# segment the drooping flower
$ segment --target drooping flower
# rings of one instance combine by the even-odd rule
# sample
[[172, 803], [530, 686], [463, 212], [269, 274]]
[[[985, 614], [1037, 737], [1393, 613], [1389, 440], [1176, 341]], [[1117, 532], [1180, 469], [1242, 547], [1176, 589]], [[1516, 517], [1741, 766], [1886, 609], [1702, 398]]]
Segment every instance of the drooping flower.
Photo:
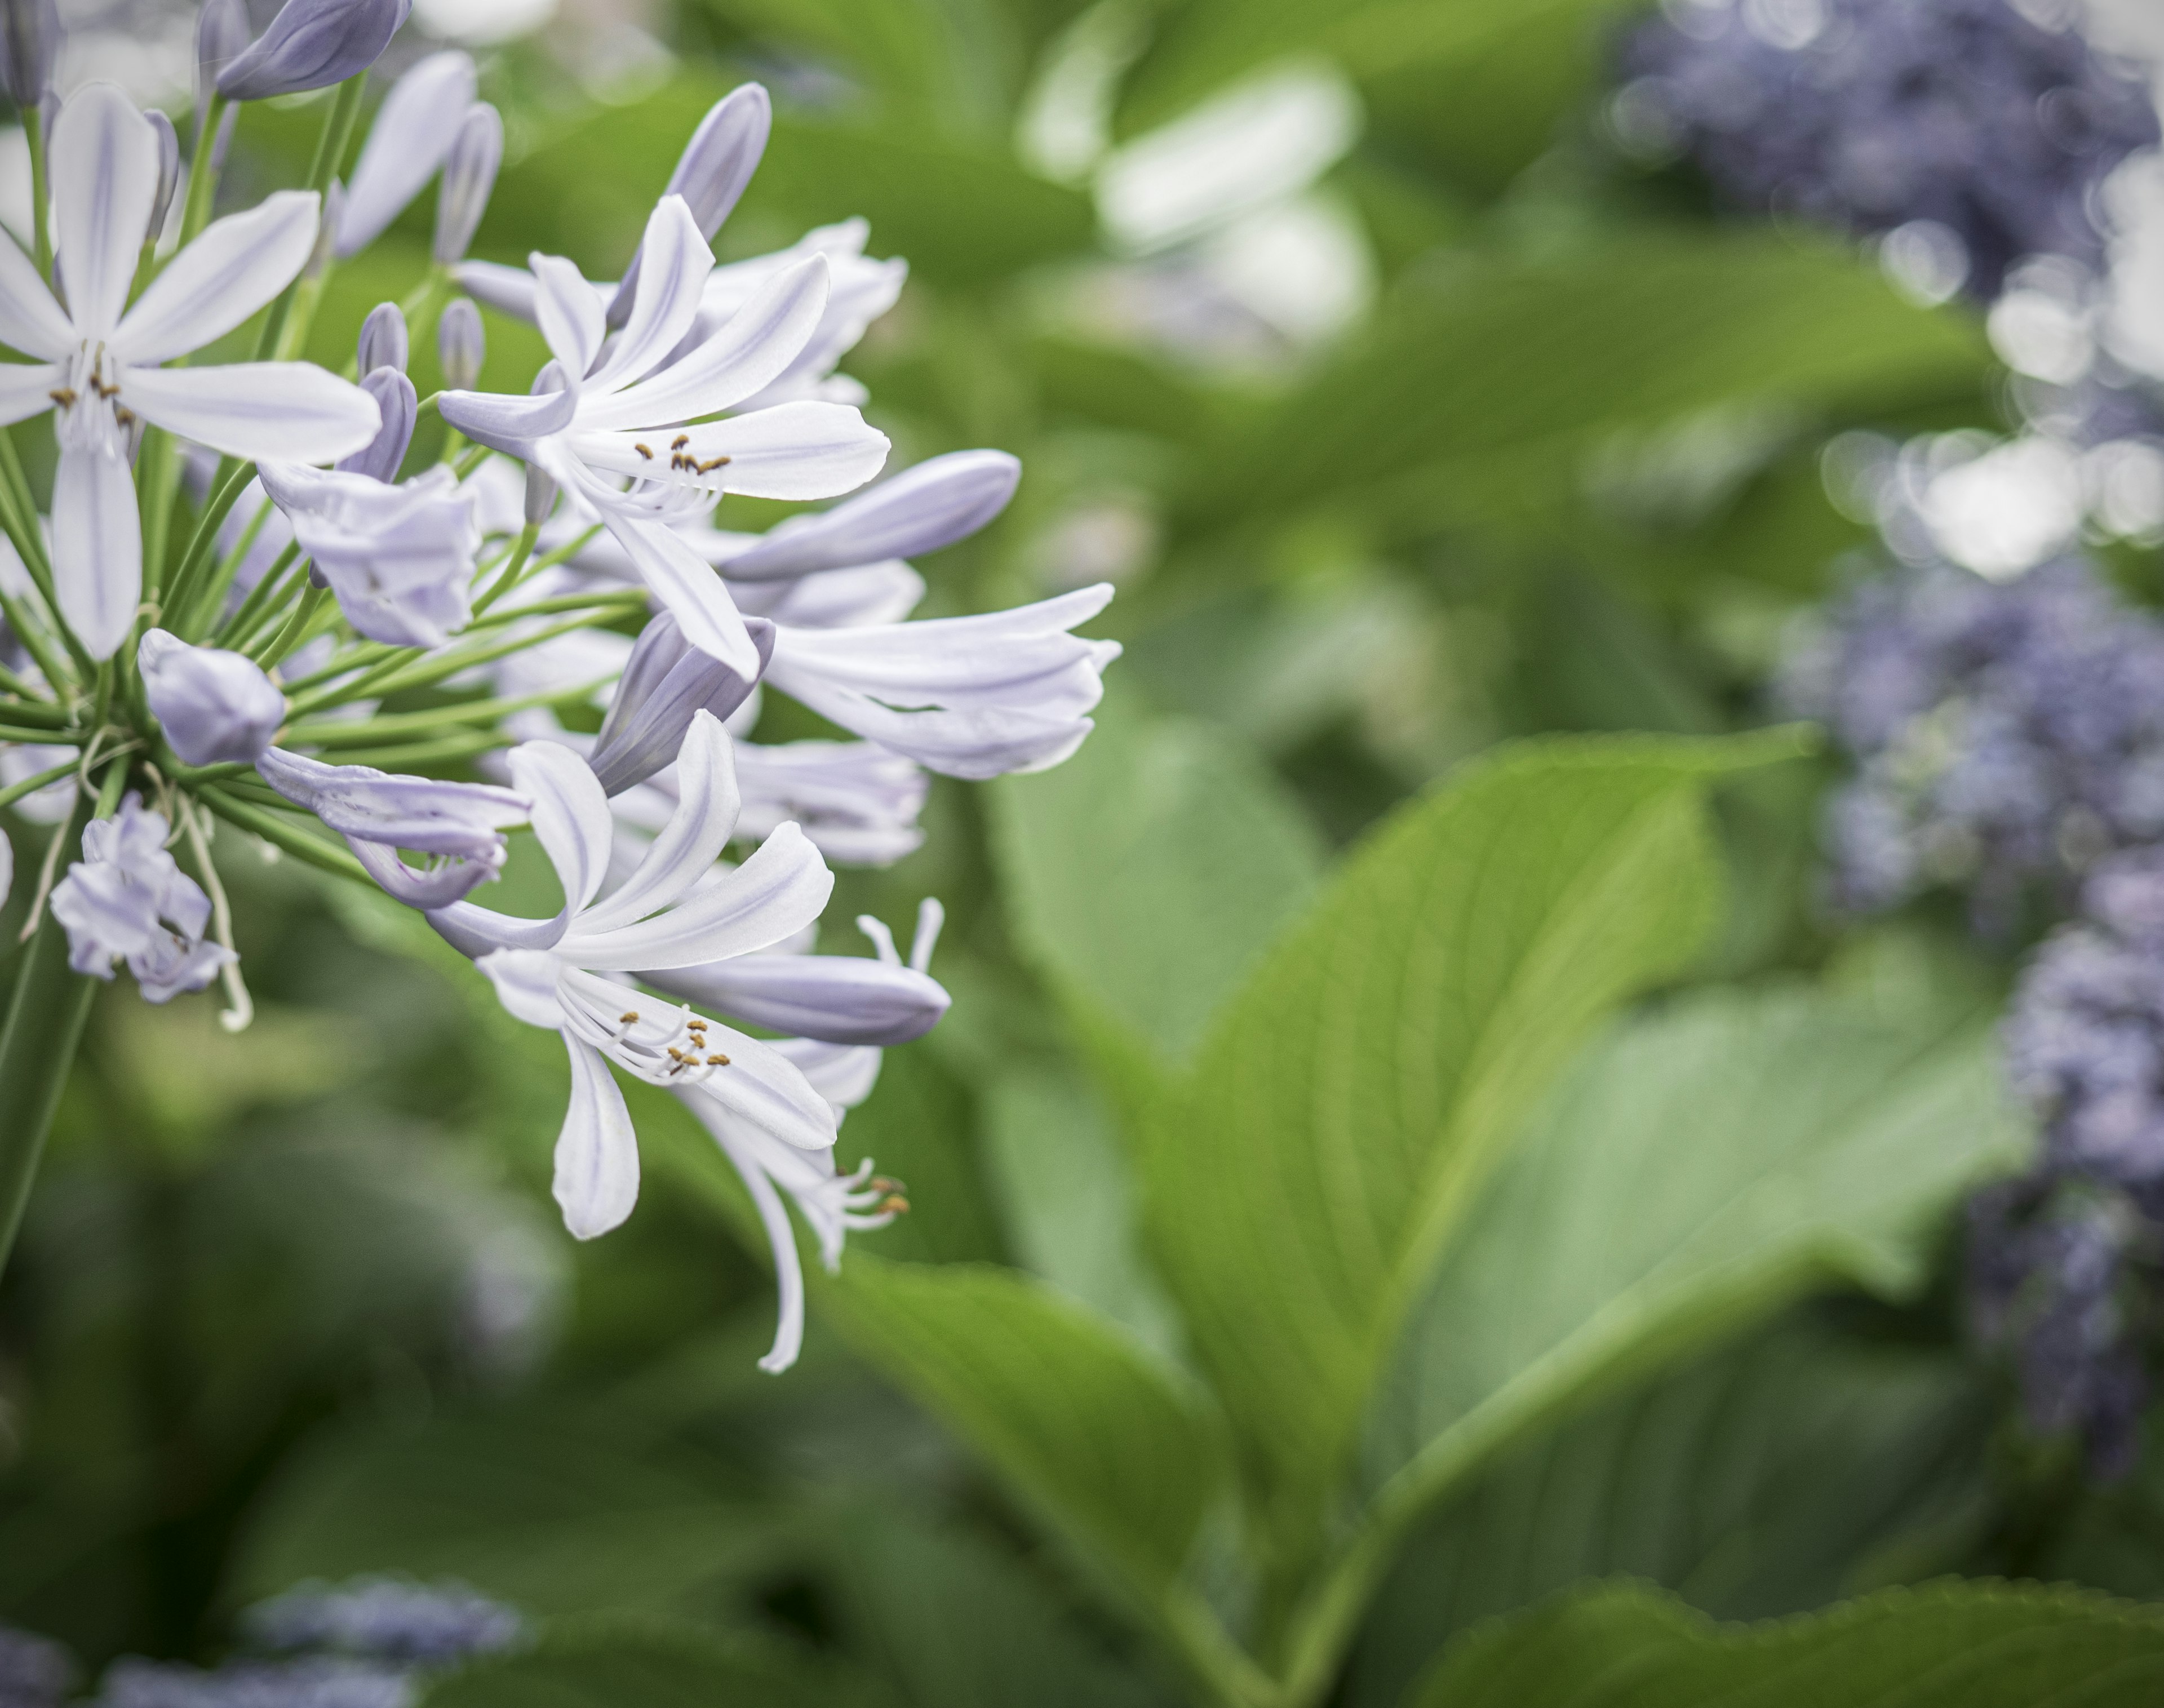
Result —
[[0, 340], [35, 360], [0, 368], [0, 424], [56, 408], [60, 458], [54, 484], [52, 555], [60, 612], [94, 659], [110, 656], [131, 629], [141, 588], [141, 533], [129, 455], [136, 425], [144, 421], [230, 455], [328, 461], [365, 444], [379, 427], [377, 407], [360, 389], [304, 362], [164, 368], [158, 365], [218, 339], [276, 296], [307, 261], [316, 234], [317, 197], [304, 192], [278, 192], [253, 211], [216, 221], [160, 272], [131, 308], [126, 305], [158, 182], [157, 147], [153, 129], [118, 87], [92, 82], [68, 98], [52, 129], [51, 158], [57, 266], [66, 284], [66, 310], [12, 240], [0, 239]]
[[478, 81], [472, 58], [461, 50], [448, 50], [424, 56], [398, 78], [379, 108], [351, 177], [336, 233], [335, 254], [341, 259], [350, 257], [375, 239], [418, 194], [449, 154], [475, 99]]
[[286, 696], [252, 660], [230, 650], [191, 645], [160, 628], [146, 632], [137, 653], [149, 705], [174, 751], [186, 765], [204, 765], [231, 761], [252, 762], [268, 748], [286, 714]]
[[607, 797], [586, 764], [568, 748], [544, 740], [514, 749], [510, 762], [515, 786], [533, 801], [533, 828], [555, 866], [565, 901], [554, 919], [517, 919], [464, 903], [430, 912], [431, 923], [491, 978], [507, 1009], [520, 1020], [559, 1032], [572, 1064], [571, 1103], [555, 1151], [555, 1195], [574, 1235], [591, 1238], [621, 1223], [636, 1201], [639, 1166], [630, 1118], [609, 1064], [656, 1085], [696, 1089], [752, 1128], [803, 1151], [831, 1147], [835, 1128], [833, 1108], [775, 1048], [638, 991], [628, 980], [633, 972], [690, 969], [765, 949], [808, 927], [823, 909], [833, 880], [817, 852], [793, 826], [781, 826], [742, 866], [717, 875], [714, 863], [733, 831], [737, 800], [727, 736], [710, 713], [695, 714], [676, 765], [683, 796], [680, 810], [627, 880], [601, 898], [613, 828]]
[[182, 872], [165, 846], [171, 829], [164, 815], [144, 808], [139, 793], [129, 792], [114, 817], [95, 819], [83, 829], [81, 861], [74, 863], [50, 895], [50, 907], [69, 935], [71, 968], [110, 981], [116, 961], [124, 959], [146, 1000], [160, 1005], [181, 992], [203, 989], [234, 957], [230, 950], [202, 937], [211, 917], [211, 902], [197, 882]]
[[[412, 907], [428, 908], [448, 907], [499, 873], [507, 856], [506, 829], [526, 822], [534, 809], [531, 797], [522, 791], [487, 785], [390, 774], [361, 765], [338, 765], [273, 747], [258, 756], [255, 768], [271, 787], [342, 836], [369, 875], [390, 894]], [[425, 855], [430, 864], [418, 872], [398, 857], [402, 849]]]
[[718, 420], [699, 419], [738, 406], [764, 387], [799, 354], [817, 324], [827, 291], [824, 263], [814, 257], [779, 276], [708, 339], [669, 362], [692, 326], [713, 257], [682, 198], [665, 197], [648, 221], [635, 303], [624, 330], [604, 351], [605, 309], [601, 297], [568, 260], [534, 255], [538, 315], [561, 389], [521, 397], [454, 391], [439, 399], [444, 418], [473, 439], [542, 467], [601, 516], [653, 593], [674, 613], [691, 644], [746, 674], [755, 669], [755, 654], [737, 611], [709, 566], [664, 523], [710, 508], [724, 491], [790, 500], [836, 496], [868, 480], [884, 462], [888, 442], [848, 406], [810, 402], [784, 404]]

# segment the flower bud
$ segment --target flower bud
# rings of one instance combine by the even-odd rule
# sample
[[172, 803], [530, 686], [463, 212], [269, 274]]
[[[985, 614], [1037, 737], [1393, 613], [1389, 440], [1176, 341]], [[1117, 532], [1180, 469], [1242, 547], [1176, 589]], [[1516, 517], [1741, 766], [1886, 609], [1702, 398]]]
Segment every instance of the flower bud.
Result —
[[523, 515], [527, 526], [538, 529], [554, 511], [559, 495], [559, 483], [537, 463], [528, 462], [526, 465]]
[[254, 662], [237, 652], [191, 645], [162, 628], [152, 628], [143, 637], [137, 657], [150, 709], [163, 728], [167, 743], [184, 762], [194, 765], [257, 759], [269, 746], [286, 713], [286, 700], [280, 690]]
[[198, 17], [195, 36], [197, 62], [196, 83], [196, 110], [199, 126], [223, 69], [247, 49], [251, 34], [245, 0], [206, 0]]
[[403, 313], [397, 303], [387, 302], [379, 304], [365, 320], [357, 344], [357, 371], [364, 376], [384, 367], [405, 371], [409, 364], [409, 335]]
[[177, 187], [180, 163], [178, 139], [171, 121], [163, 112], [152, 108], [145, 115], [155, 134], [158, 150], [159, 174], [144, 242], [155, 244], [161, 234]]
[[377, 435], [368, 445], [338, 461], [338, 470], [360, 474], [385, 483], [393, 482], [409, 445], [418, 412], [417, 393], [412, 381], [400, 369], [386, 366], [375, 369], [365, 374], [360, 384], [378, 403], [382, 422]]
[[433, 257], [439, 265], [449, 266], [463, 260], [488, 202], [503, 155], [503, 130], [497, 110], [488, 102], [475, 102], [468, 110], [444, 165], [439, 188]]
[[[747, 676], [698, 651], [685, 639], [675, 618], [664, 612], [652, 618], [642, 632], [625, 665], [587, 763], [607, 794], [620, 793], [675, 761], [696, 713], [703, 710], [723, 720], [742, 705], [758, 681], [757, 674]], [[746, 626], [762, 672], [775, 649], [775, 628], [763, 618], [747, 618]]]
[[[710, 109], [685, 147], [663, 194], [683, 197], [702, 235], [710, 240], [737, 203], [760, 161], [771, 128], [771, 102], [767, 92], [759, 83], [747, 83], [733, 91]], [[607, 324], [619, 328], [628, 318], [639, 270], [639, 256], [635, 254], [609, 307]]]
[[379, 235], [414, 199], [443, 162], [475, 96], [476, 75], [472, 58], [460, 50], [449, 50], [423, 57], [398, 79], [379, 107], [355, 169], [346, 211], [338, 229], [337, 251], [341, 259], [354, 255]]
[[222, 172], [236, 129], [239, 115], [239, 107], [229, 106], [225, 108], [213, 140], [210, 151], [210, 170], [214, 173]]
[[444, 389], [463, 391], [475, 387], [486, 357], [486, 339], [479, 311], [470, 297], [458, 297], [442, 312], [438, 328], [439, 357]]
[[374, 65], [410, 12], [411, 0], [288, 0], [266, 31], [229, 64], [217, 79], [218, 92], [232, 101], [253, 101], [297, 93], [341, 82]]
[[39, 107], [49, 91], [62, 33], [55, 0], [0, 0], [0, 79], [18, 108], [26, 112]]

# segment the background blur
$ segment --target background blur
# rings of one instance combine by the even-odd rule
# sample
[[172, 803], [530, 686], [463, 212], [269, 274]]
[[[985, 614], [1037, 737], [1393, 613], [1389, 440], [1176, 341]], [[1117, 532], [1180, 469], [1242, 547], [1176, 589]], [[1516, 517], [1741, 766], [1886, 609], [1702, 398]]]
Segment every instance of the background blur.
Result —
[[[925, 849], [885, 872], [845, 872], [830, 923], [943, 898], [950, 1017], [887, 1064], [842, 1144], [908, 1181], [911, 1215], [850, 1248], [906, 1262], [990, 1261], [1034, 1271], [1163, 1343], [1169, 1320], [1135, 1246], [1116, 1124], [1041, 977], [1046, 887], [1030, 849], [1047, 824], [1096, 883], [1111, 936], [1173, 940], [1208, 896], [1157, 879], [1146, 843], [1186, 811], [1253, 814], [1282, 844], [1286, 910], [1325, 858], [1459, 760], [1510, 737], [1561, 730], [1720, 731], [1778, 721], [1771, 685], [1800, 618], [1904, 551], [2002, 580], [2078, 541], [2132, 603], [2163, 597], [2164, 457], [2141, 413], [2164, 366], [2164, 163], [2138, 154], [2109, 183], [2109, 250], [2079, 287], [2018, 276], [1988, 313], [1931, 250], [1728, 206], [1633, 93], [1620, 45], [1641, 9], [1611, 0], [419, 0], [386, 71], [445, 40], [471, 47], [507, 125], [507, 164], [475, 254], [512, 261], [534, 245], [615, 277], [692, 124], [730, 86], [755, 77], [775, 94], [775, 139], [720, 250], [750, 255], [854, 214], [911, 269], [901, 302], [848, 360], [901, 465], [953, 448], [1003, 446], [1026, 465], [1018, 500], [989, 532], [925, 562], [932, 615], [995, 608], [1106, 578], [1121, 592], [1096, 631], [1124, 642], [1095, 738], [1064, 770], [970, 789], [936, 781]], [[934, 1705], [1162, 1702], [1173, 1690], [939, 1426], [890, 1386], [815, 1302], [804, 1364], [779, 1380], [758, 1373], [773, 1296], [673, 1106], [640, 1106], [649, 1182], [628, 1227], [588, 1246], [563, 1235], [546, 1193], [563, 1069], [554, 1039], [512, 1022], [396, 908], [272, 865], [234, 877], [257, 1022], [228, 1038], [207, 995], [153, 1009], [124, 985], [101, 994], [18, 1253], [0, 1288], [0, 1618], [67, 1641], [93, 1666], [119, 1653], [215, 1659], [243, 1606], [302, 1579], [381, 1570], [459, 1578], [537, 1615], [617, 1608], [672, 1614], [816, 1656], [838, 1700]], [[1975, 1346], [1958, 1301], [1958, 1209], [1946, 1206], [1936, 1283], [1904, 1306], [1834, 1293], [1647, 1390], [1620, 1393], [1491, 1474], [1415, 1545], [1371, 1616], [1338, 1700], [1384, 1704], [1452, 1631], [1584, 1574], [1636, 1571], [1725, 1616], [1778, 1612], [1942, 1571], [2027, 1573], [2164, 1595], [2164, 1458], [2105, 1485], [2021, 1423], [2002, 1362]], [[1832, 754], [1730, 788], [1720, 805], [1735, 890], [1731, 926], [1693, 982], [1881, 962], [1996, 1004], [2035, 933], [1984, 940], [1943, 900], [1866, 922], [1828, 910], [1819, 822]], [[177, 112], [192, 97], [192, 9], [67, 0], [63, 88], [94, 70]], [[335, 279], [332, 328], [402, 290], [426, 260], [427, 205]], [[234, 192], [253, 200], [318, 121], [307, 107], [244, 115]], [[2050, 403], [2077, 381], [2108, 384], [2135, 427], [2102, 441], [2052, 432]], [[2091, 8], [2100, 40], [2164, 47], [2164, 9], [2121, 0]], [[28, 223], [20, 132], [0, 139], [1, 219]], [[491, 360], [524, 383], [534, 334], [491, 317]], [[763, 738], [818, 733], [778, 706]], [[1776, 27], [1809, 5], [1750, 0]]]

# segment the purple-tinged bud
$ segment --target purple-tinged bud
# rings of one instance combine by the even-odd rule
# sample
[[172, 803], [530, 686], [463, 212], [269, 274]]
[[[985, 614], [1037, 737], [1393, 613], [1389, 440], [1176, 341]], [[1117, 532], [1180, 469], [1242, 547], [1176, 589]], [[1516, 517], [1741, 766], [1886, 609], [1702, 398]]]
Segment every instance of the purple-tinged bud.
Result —
[[409, 378], [397, 368], [384, 366], [365, 374], [360, 384], [377, 402], [382, 422], [377, 434], [366, 447], [339, 460], [335, 466], [341, 470], [361, 474], [386, 484], [394, 481], [409, 446], [418, 413], [417, 392]]
[[[663, 612], [643, 628], [624, 668], [588, 763], [607, 794], [619, 794], [675, 761], [696, 713], [702, 710], [723, 721], [743, 702], [756, 682], [691, 647], [671, 615]], [[774, 649], [775, 627], [762, 619], [748, 618], [745, 623], [763, 671]]]
[[252, 35], [245, 0], [205, 0], [196, 27], [196, 108], [198, 127], [217, 87], [218, 81], [228, 66], [246, 50]]
[[538, 529], [554, 511], [559, 497], [559, 482], [538, 464], [530, 462], [526, 466], [523, 516], [527, 526]]
[[180, 160], [178, 139], [171, 119], [162, 112], [153, 108], [144, 114], [155, 133], [158, 150], [159, 175], [145, 236], [145, 242], [155, 244], [162, 233], [178, 183]]
[[144, 633], [137, 657], [150, 705], [174, 752], [189, 765], [254, 761], [268, 748], [286, 714], [286, 697], [255, 662], [236, 652], [191, 645], [161, 628]]
[[476, 73], [470, 55], [452, 49], [423, 58], [397, 80], [379, 108], [354, 171], [350, 197], [337, 230], [337, 252], [341, 259], [354, 255], [379, 235], [412, 202], [444, 160], [476, 90]]
[[[771, 129], [771, 102], [767, 92], [759, 84], [748, 83], [738, 87], [712, 108], [692, 134], [663, 193], [683, 197], [702, 235], [710, 240], [736, 205], [759, 163]], [[641, 263], [635, 253], [607, 312], [608, 326], [619, 328], [628, 318]]]
[[387, 302], [379, 304], [365, 318], [357, 344], [357, 371], [365, 376], [382, 368], [391, 368], [404, 373], [409, 364], [409, 334], [405, 318], [397, 304]]
[[218, 92], [231, 101], [254, 101], [298, 93], [340, 82], [373, 66], [407, 16], [412, 0], [288, 0], [264, 34], [232, 61], [217, 80]]
[[55, 0], [5, 0], [0, 6], [0, 79], [18, 108], [25, 112], [39, 107], [49, 92], [62, 33]]
[[443, 311], [438, 327], [438, 354], [444, 390], [471, 391], [478, 381], [486, 357], [486, 337], [479, 312], [470, 297], [454, 298]]
[[822, 570], [859, 566], [936, 550], [976, 532], [996, 517], [1009, 502], [1020, 478], [1020, 462], [1006, 452], [980, 449], [952, 453], [923, 462], [823, 512], [792, 518], [775, 527], [747, 550], [721, 565], [724, 575], [737, 581], [775, 581]]
[[491, 103], [477, 102], [469, 108], [444, 162], [439, 187], [433, 257], [439, 265], [452, 266], [464, 259], [487, 205], [504, 152], [501, 116]]

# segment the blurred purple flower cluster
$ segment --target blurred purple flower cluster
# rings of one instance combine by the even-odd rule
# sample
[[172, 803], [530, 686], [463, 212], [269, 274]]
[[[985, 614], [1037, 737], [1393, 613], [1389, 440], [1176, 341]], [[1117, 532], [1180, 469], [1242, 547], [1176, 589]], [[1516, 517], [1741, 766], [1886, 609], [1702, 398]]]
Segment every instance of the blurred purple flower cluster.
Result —
[[1995, 297], [2009, 267], [2030, 255], [2061, 255], [2094, 267], [2104, 250], [2090, 193], [2129, 154], [2158, 143], [2158, 122], [2141, 84], [2071, 29], [2045, 28], [2007, 0], [1818, 0], [1808, 5], [1675, 0], [1626, 39], [1620, 67], [1629, 81], [1616, 115], [1627, 139], [1694, 159], [1724, 197], [1749, 211], [1786, 210], [1865, 235], [1915, 226], [1959, 245], [1954, 273], [1978, 299]]

